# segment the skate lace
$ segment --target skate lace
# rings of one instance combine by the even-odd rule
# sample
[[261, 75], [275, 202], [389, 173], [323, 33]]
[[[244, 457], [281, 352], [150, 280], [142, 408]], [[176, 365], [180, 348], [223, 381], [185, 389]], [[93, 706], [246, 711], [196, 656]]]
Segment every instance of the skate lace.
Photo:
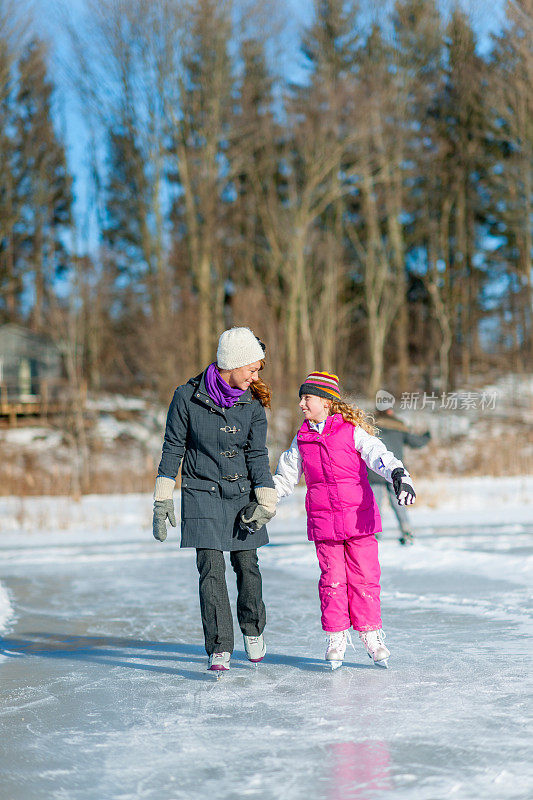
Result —
[[248, 639], [249, 644], [257, 644], [259, 641], [259, 637], [257, 636], [247, 636], [247, 641]]
[[384, 641], [386, 637], [386, 635], [382, 629], [376, 631], [376, 635], [379, 645], [384, 645]]
[[362, 633], [361, 637], [367, 646], [371, 647], [375, 644], [377, 647], [384, 646], [384, 641], [386, 637], [385, 632], [381, 629], [376, 630], [368, 631]]
[[353, 644], [350, 633], [347, 629], [346, 631], [337, 632], [329, 634], [326, 639], [328, 646], [328, 650], [335, 649], [340, 645], [341, 646], [345, 644], [345, 642], [350, 644], [353, 648]]
[[344, 643], [345, 635], [345, 631], [331, 633], [325, 638], [327, 639], [328, 647], [332, 649]]

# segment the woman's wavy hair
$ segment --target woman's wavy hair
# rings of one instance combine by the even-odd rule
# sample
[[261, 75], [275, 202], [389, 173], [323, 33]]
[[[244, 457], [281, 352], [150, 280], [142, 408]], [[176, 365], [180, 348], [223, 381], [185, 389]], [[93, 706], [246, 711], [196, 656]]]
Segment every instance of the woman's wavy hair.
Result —
[[[262, 406], [271, 409], [271, 401], [272, 395], [270, 387], [264, 382], [260, 376], [259, 376], [258, 380], [251, 383], [250, 388], [253, 397], [259, 400]], [[264, 358], [261, 362], [260, 371], [264, 368], [265, 363]]]
[[359, 408], [352, 406], [343, 400], [331, 399], [329, 409], [329, 416], [336, 413], [340, 414], [345, 421], [355, 426], [359, 426], [365, 430], [369, 434], [374, 436], [378, 433], [378, 429], [374, 426], [374, 418]]

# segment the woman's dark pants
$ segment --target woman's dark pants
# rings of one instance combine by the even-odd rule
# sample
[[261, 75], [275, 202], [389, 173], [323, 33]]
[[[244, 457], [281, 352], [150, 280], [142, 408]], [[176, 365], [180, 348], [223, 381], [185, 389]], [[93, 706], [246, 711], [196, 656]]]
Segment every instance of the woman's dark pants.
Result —
[[[197, 548], [197, 565], [200, 577], [199, 584], [200, 604], [206, 651], [208, 655], [217, 652], [233, 652], [234, 644], [233, 624], [225, 577], [225, 563], [223, 551]], [[249, 636], [257, 636], [262, 633], [266, 623], [266, 612], [262, 597], [262, 580], [258, 565], [257, 550], [231, 551], [230, 561], [237, 578], [237, 617], [242, 633]]]

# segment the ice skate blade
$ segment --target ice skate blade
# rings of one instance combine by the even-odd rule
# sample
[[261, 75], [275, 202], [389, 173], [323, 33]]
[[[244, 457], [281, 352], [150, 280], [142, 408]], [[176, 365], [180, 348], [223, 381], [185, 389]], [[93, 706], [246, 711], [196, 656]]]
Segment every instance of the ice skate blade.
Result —
[[218, 681], [220, 681], [225, 673], [229, 672], [229, 670], [221, 670], [219, 669], [215, 670], [211, 669], [207, 669], [206, 672], [207, 675], [210, 676]]
[[375, 665], [383, 668], [388, 669], [388, 657], [384, 659], [382, 659], [378, 661], [374, 661], [371, 655], [369, 653], [368, 655], [371, 660], [372, 660]]
[[339, 660], [328, 660], [328, 662], [327, 662], [330, 666], [332, 671], [337, 669], [341, 667], [343, 665], [343, 661]]

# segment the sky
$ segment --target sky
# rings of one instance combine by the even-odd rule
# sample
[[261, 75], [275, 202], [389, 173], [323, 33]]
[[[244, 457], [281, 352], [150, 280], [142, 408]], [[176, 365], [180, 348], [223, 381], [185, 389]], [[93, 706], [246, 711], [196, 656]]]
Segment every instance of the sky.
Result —
[[[90, 172], [88, 150], [88, 136], [78, 98], [73, 90], [67, 71], [64, 67], [60, 71], [57, 99], [58, 124], [66, 139], [69, 165], [74, 178], [75, 214], [80, 234], [78, 250], [82, 252], [95, 250], [98, 242], [97, 229], [94, 217], [90, 212]], [[79, 18], [86, 6], [86, 0], [28, 0], [37, 13], [39, 34], [50, 39], [53, 58], [63, 63], [68, 62], [68, 46], [64, 20], [66, 7], [73, 19]], [[303, 28], [309, 25], [313, 16], [313, 0], [280, 0], [282, 9], [287, 9], [287, 46], [282, 59], [282, 69], [294, 81], [298, 82], [303, 73], [299, 60], [298, 46], [299, 34]], [[471, 17], [479, 38], [480, 49], [486, 49], [490, 41], [490, 33], [501, 28], [505, 0], [462, 0], [461, 4]], [[441, 5], [446, 14], [455, 0], [442, 0]], [[386, 0], [376, 0], [376, 8], [382, 13]]]

